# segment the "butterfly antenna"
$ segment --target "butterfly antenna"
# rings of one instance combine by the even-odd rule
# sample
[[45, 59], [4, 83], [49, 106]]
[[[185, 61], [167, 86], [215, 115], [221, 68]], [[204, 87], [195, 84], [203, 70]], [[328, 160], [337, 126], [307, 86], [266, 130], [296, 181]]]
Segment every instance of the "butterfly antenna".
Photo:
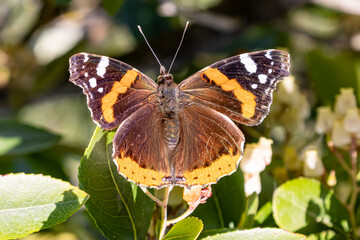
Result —
[[163, 66], [159, 60], [155, 53], [151, 47], [142, 30], [140, 26], [139, 25], [137, 26], [139, 30], [146, 42], [148, 46], [152, 52], [157, 61], [161, 67]]
[[170, 72], [171, 69], [178, 53], [183, 41], [185, 34], [186, 31], [188, 27], [189, 21], [187, 21], [185, 26], [181, 40], [176, 52], [169, 68], [168, 72]]

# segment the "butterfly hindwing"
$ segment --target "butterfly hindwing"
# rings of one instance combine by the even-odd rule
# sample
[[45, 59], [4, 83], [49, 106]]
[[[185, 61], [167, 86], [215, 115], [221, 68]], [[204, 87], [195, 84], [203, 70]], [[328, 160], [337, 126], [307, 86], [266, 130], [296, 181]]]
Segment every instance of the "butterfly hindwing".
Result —
[[182, 179], [177, 185], [189, 186], [198, 185], [206, 186], [206, 184], [215, 183], [223, 176], [228, 175], [235, 171], [243, 154], [243, 148], [245, 141], [244, 135], [231, 119], [220, 113], [201, 104], [191, 103], [182, 109], [179, 114], [180, 122], [180, 140], [177, 148], [174, 152], [172, 160], [174, 167], [174, 173], [175, 179]]
[[80, 53], [72, 56], [69, 61], [70, 81], [82, 88], [87, 97], [88, 107], [91, 111], [93, 120], [103, 129], [112, 129], [116, 127], [132, 113], [146, 103], [148, 96], [152, 95], [156, 92], [157, 84], [144, 74], [127, 64], [117, 60], [108, 57], [85, 53]]
[[142, 186], [159, 187], [166, 185], [163, 180], [165, 176], [171, 175], [169, 160], [168, 149], [163, 137], [163, 132], [164, 130], [159, 109], [156, 105], [150, 103], [141, 107], [125, 120], [122, 123], [116, 132], [113, 141], [113, 158], [118, 168], [118, 172], [128, 179]]
[[248, 125], [258, 125], [268, 113], [272, 100], [272, 94], [278, 82], [283, 78], [289, 75], [289, 54], [280, 50], [265, 50], [251, 53], [242, 54], [225, 59], [215, 63], [201, 70], [188, 78], [179, 84], [180, 90], [189, 98], [196, 102], [200, 103], [226, 115], [235, 121]]
[[[187, 103], [190, 104], [179, 111], [179, 118], [173, 121], [164, 118], [156, 105], [146, 104], [122, 122], [114, 137], [114, 144], [113, 157], [119, 172], [128, 179], [139, 185], [151, 187], [159, 187], [171, 185], [187, 186], [200, 185], [215, 183], [218, 179], [235, 171], [243, 153], [244, 137], [241, 131], [229, 118], [222, 114], [199, 104]], [[171, 121], [173, 125], [178, 125], [179, 133], [178, 142], [175, 149], [171, 149], [166, 141], [168, 121]]]

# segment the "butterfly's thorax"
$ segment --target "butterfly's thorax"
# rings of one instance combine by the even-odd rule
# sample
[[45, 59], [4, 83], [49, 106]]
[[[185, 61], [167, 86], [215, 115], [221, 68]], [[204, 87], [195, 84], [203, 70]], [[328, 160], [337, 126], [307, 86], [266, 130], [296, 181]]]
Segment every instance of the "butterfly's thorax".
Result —
[[165, 72], [162, 68], [160, 72], [161, 73], [158, 79], [159, 84], [157, 89], [158, 103], [162, 114], [162, 118], [161, 120], [163, 125], [164, 135], [165, 140], [169, 149], [169, 150], [173, 150], [179, 142], [180, 130], [178, 113], [179, 109], [179, 101], [180, 91], [176, 83], [175, 83], [171, 74]]
[[160, 75], [158, 79], [159, 83], [157, 90], [159, 105], [162, 113], [167, 117], [172, 117], [172, 116], [177, 114], [178, 110], [179, 102], [179, 89], [177, 85], [174, 81], [172, 75], [167, 73], [165, 74]]

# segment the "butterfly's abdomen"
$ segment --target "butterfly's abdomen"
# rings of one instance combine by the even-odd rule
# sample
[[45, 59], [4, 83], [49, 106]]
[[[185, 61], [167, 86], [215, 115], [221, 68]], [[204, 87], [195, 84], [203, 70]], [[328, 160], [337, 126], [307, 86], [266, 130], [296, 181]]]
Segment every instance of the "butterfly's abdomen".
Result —
[[176, 114], [174, 118], [164, 118], [162, 121], [164, 133], [165, 143], [166, 141], [167, 146], [170, 151], [170, 153], [174, 150], [177, 145], [178, 144], [180, 135], [179, 119]]
[[172, 78], [169, 78], [160, 82], [157, 90], [159, 107], [161, 111], [162, 115], [163, 135], [167, 144], [168, 148], [170, 152], [178, 145], [180, 133], [178, 113], [179, 109], [179, 89], [177, 85]]

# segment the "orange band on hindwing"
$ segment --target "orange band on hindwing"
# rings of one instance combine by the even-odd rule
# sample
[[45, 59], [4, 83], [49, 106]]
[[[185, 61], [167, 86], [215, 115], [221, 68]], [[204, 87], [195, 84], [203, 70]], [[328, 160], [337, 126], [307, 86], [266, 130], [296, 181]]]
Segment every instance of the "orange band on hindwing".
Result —
[[119, 95], [125, 93], [127, 90], [136, 79], [138, 75], [138, 72], [134, 69], [132, 69], [127, 71], [125, 75], [121, 78], [119, 82], [115, 82], [110, 92], [105, 95], [101, 100], [101, 103], [102, 111], [105, 121], [109, 123], [113, 122], [115, 120], [113, 107], [117, 100]]
[[131, 180], [137, 184], [139, 184], [152, 187], [160, 186], [164, 185], [163, 179], [165, 175], [165, 173], [147, 168], [140, 167], [138, 163], [134, 160], [129, 157], [120, 157], [124, 155], [122, 152], [119, 156], [114, 156], [114, 160], [118, 168], [118, 172], [120, 173], [128, 179]]
[[245, 90], [237, 81], [236, 79], [230, 79], [225, 75], [215, 68], [210, 68], [210, 67], [205, 70], [203, 74], [204, 74], [213, 82], [217, 85], [221, 87], [224, 91], [231, 92], [235, 95], [235, 96], [242, 104], [241, 103], [242, 109], [242, 115], [246, 118], [250, 118], [254, 116], [255, 114], [256, 104], [256, 100], [255, 102], [256, 97], [254, 94], [249, 91]]
[[216, 183], [222, 176], [231, 174], [232, 172], [236, 171], [239, 161], [242, 156], [242, 153], [238, 153], [233, 156], [233, 150], [229, 149], [229, 154], [224, 154], [214, 161], [211, 165], [207, 167], [203, 167], [196, 169], [192, 171], [187, 171], [183, 174], [186, 180], [182, 183], [187, 186], [198, 185], [205, 185], [211, 183]]

